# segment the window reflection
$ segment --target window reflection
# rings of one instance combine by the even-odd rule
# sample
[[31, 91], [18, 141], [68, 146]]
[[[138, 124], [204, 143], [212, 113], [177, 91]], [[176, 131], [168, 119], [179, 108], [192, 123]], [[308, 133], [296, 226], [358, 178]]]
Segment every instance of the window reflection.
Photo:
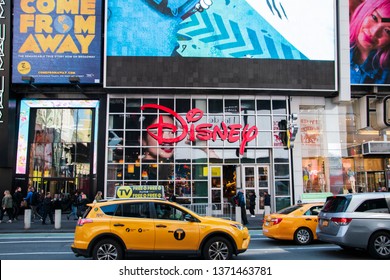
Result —
[[49, 108], [47, 109], [37, 109], [32, 112], [35, 116], [35, 122], [33, 136], [30, 143], [30, 160], [29, 171], [30, 177], [34, 177], [33, 182], [40, 182], [39, 177], [58, 177], [73, 178], [79, 175], [88, 175], [90, 172], [90, 163], [92, 160], [91, 150], [92, 134], [92, 119], [93, 111], [90, 109], [57, 109]]

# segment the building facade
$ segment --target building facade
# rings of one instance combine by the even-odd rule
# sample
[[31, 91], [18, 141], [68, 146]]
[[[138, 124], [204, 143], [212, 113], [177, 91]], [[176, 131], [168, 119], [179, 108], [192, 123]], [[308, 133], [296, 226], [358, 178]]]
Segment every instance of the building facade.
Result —
[[[1, 24], [14, 34], [14, 42], [3, 36], [6, 57], [14, 59], [7, 70], [11, 74], [4, 79], [3, 102], [1, 124], [10, 132], [0, 135], [3, 154], [0, 170], [2, 189], [14, 189], [20, 185], [25, 193], [30, 185], [44, 192], [70, 194], [80, 189], [91, 198], [99, 189], [107, 199], [115, 196], [115, 187], [123, 185], [163, 185], [167, 194], [175, 194], [179, 203], [205, 203], [220, 206], [229, 205], [238, 188], [242, 188], [248, 200], [252, 192], [257, 196], [255, 212], [260, 213], [264, 210], [263, 193], [267, 190], [271, 195], [271, 206], [274, 211], [317, 195], [323, 198], [331, 193], [390, 190], [390, 146], [387, 139], [390, 121], [388, 85], [354, 84], [349, 80], [350, 56], [348, 28], [349, 7], [345, 1], [324, 0], [320, 7], [310, 9], [322, 9], [327, 17], [316, 19], [323, 30], [322, 36], [313, 33], [313, 40], [323, 40], [321, 50], [312, 54], [308, 49], [318, 48], [297, 37], [300, 15], [290, 4], [281, 2], [286, 14], [275, 17], [277, 11], [255, 1], [234, 0], [231, 5], [215, 3], [201, 11], [194, 8], [199, 1], [177, 1], [179, 7], [170, 6], [171, 15], [162, 14], [158, 1], [138, 1], [135, 7], [124, 1], [91, 1], [90, 5], [65, 5], [67, 1], [53, 0], [44, 5], [30, 1], [17, 1], [11, 6], [9, 2], [1, 3], [8, 21]], [[47, 27], [38, 18], [51, 17], [53, 24]], [[143, 30], [137, 23], [140, 17], [148, 19]], [[160, 30], [175, 30], [174, 36], [165, 32]], [[63, 29], [71, 26], [72, 34]], [[134, 9], [141, 12], [128, 15]], [[14, 15], [12, 29], [10, 15]], [[255, 24], [263, 26], [260, 32]], [[48, 38], [57, 38], [49, 44]], [[124, 18], [132, 25], [125, 25]]]

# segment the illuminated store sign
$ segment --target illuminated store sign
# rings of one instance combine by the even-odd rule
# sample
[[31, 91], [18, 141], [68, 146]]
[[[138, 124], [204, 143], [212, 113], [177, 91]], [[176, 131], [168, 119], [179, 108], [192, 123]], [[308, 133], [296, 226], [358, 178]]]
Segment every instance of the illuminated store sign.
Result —
[[149, 108], [163, 111], [169, 114], [177, 120], [180, 125], [181, 132], [177, 137], [171, 138], [164, 138], [164, 131], [169, 130], [175, 133], [179, 131], [179, 127], [169, 123], [164, 123], [162, 115], [160, 117], [158, 122], [147, 127], [148, 134], [152, 137], [157, 140], [159, 144], [168, 143], [177, 143], [187, 137], [191, 141], [197, 141], [195, 140], [206, 141], [210, 140], [215, 141], [219, 138], [224, 141], [226, 140], [230, 143], [240, 142], [239, 154], [243, 155], [245, 151], [245, 147], [247, 143], [255, 139], [258, 134], [258, 130], [256, 126], [251, 126], [247, 125], [243, 126], [240, 124], [231, 124], [227, 125], [223, 120], [219, 126], [208, 123], [196, 123], [203, 117], [204, 113], [202, 110], [195, 108], [189, 111], [186, 115], [186, 120], [174, 111], [161, 105], [155, 104], [146, 104], [141, 107], [141, 111]]
[[[388, 129], [390, 126], [390, 96], [385, 96], [367, 95], [360, 98], [358, 102], [360, 114], [360, 127], [357, 129], [372, 128], [377, 130]], [[371, 118], [374, 116], [369, 113], [374, 113], [377, 119], [373, 121]], [[375, 102], [375, 108], [369, 104]]]
[[15, 0], [14, 5], [13, 78], [13, 83], [22, 83], [21, 76], [29, 76], [35, 79], [35, 83], [69, 83], [69, 77], [75, 76], [79, 77], [81, 83], [100, 83], [101, 16], [101, 0], [77, 0], [73, 1], [63, 0], [47, 0], [43, 1], [27, 0]]

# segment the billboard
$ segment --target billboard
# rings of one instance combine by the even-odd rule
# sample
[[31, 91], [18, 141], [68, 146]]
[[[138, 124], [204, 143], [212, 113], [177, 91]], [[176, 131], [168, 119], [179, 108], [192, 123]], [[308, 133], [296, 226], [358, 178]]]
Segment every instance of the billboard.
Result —
[[101, 22], [102, 0], [74, 1], [60, 0], [34, 1], [30, 0], [14, 0], [13, 57], [12, 83], [22, 83], [22, 76], [32, 77], [36, 83], [55, 84], [69, 84], [69, 77], [80, 77], [80, 83], [92, 84], [101, 83]]
[[390, 24], [390, 0], [349, 0], [349, 24], [350, 64], [351, 85], [390, 85], [390, 38], [389, 34]]
[[336, 10], [334, 0], [263, 0], [232, 0], [228, 1], [218, 0], [142, 0], [138, 1], [108, 0], [106, 8], [105, 75], [104, 86], [108, 88], [122, 87], [135, 88], [209, 88], [332, 91], [336, 91], [336, 34], [335, 30]]

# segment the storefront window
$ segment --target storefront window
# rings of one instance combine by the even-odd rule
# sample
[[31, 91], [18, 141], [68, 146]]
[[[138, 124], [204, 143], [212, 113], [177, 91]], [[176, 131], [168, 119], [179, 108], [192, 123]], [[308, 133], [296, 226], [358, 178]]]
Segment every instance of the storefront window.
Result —
[[[67, 192], [75, 191], [81, 181], [81, 177], [90, 175], [90, 168], [93, 161], [92, 150], [93, 152], [92, 137], [92, 119], [93, 114], [92, 109], [75, 109], [38, 108], [31, 111], [31, 115], [34, 120], [34, 125], [32, 133], [33, 137], [30, 146], [29, 180], [37, 190], [50, 191], [54, 193]], [[63, 189], [64, 185], [70, 186], [70, 184], [54, 184], [52, 178], [56, 178], [57, 182], [60, 177], [63, 182], [71, 182], [72, 188]]]
[[265, 114], [270, 115], [271, 113], [271, 100], [257, 100], [257, 110], [258, 114]]
[[[330, 188], [329, 185], [331, 178], [336, 179], [338, 175], [333, 172], [336, 163], [337, 166], [337, 157], [333, 162], [328, 158], [329, 148], [326, 144], [323, 137], [324, 123], [324, 108], [313, 107], [315, 108], [301, 109], [300, 114], [300, 122], [299, 126], [300, 132], [300, 137], [302, 145], [302, 170], [303, 192], [306, 193], [329, 192]], [[335, 119], [333, 122], [337, 121], [337, 118], [333, 118], [332, 116], [328, 116], [330, 123], [330, 119]], [[338, 126], [336, 128], [333, 123], [333, 128], [338, 129]], [[324, 168], [326, 164], [328, 168]], [[338, 141], [336, 138], [334, 141]]]
[[[274, 135], [279, 133], [278, 121], [287, 119], [288, 100], [282, 96], [275, 99], [269, 97], [247, 98], [204, 97], [194, 96], [187, 98], [178, 95], [171, 98], [128, 97], [122, 98], [111, 95], [109, 99], [108, 125], [107, 162], [107, 196], [114, 194], [115, 186], [124, 184], [149, 185], [155, 184], [164, 186], [167, 191], [173, 190], [181, 203], [211, 202], [227, 203], [236, 190], [241, 174], [236, 172], [243, 165], [266, 166], [267, 170], [276, 170], [280, 181], [276, 187], [268, 181], [270, 177], [263, 180], [267, 184], [261, 187], [269, 190], [272, 194], [275, 190], [277, 196], [289, 197], [291, 193], [290, 188], [290, 172], [288, 166], [290, 155], [288, 150], [284, 150], [281, 142], [274, 144]], [[214, 166], [223, 166], [221, 177], [227, 182], [220, 182], [220, 188], [211, 188], [212, 182], [209, 169]], [[274, 162], [279, 163], [273, 168]]]
[[110, 113], [123, 113], [124, 111], [124, 99], [122, 98], [112, 98], [114, 99], [110, 99], [109, 108]]

